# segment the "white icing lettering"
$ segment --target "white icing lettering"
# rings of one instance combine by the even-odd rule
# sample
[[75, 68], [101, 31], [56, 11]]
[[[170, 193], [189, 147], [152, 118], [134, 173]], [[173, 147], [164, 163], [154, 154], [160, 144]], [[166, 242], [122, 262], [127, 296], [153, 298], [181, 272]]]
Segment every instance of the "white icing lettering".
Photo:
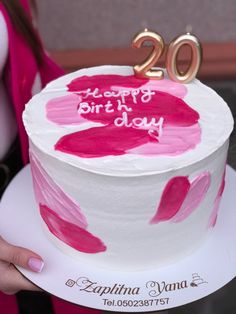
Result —
[[119, 111], [124, 110], [129, 112], [132, 111], [132, 108], [131, 108], [124, 104], [119, 100], [117, 100], [118, 104], [118, 107], [117, 108]]
[[148, 126], [150, 126], [149, 130], [148, 131], [149, 136], [150, 136], [158, 141], [162, 135], [163, 131], [163, 127], [164, 119], [162, 116], [156, 123], [153, 117], [152, 120], [152, 124], [148, 124]]
[[94, 98], [100, 98], [104, 96], [100, 93], [99, 94], [99, 89], [97, 88], [95, 88], [92, 92], [90, 88], [88, 88], [87, 91], [82, 91], [78, 93], [85, 93], [85, 95], [83, 96], [85, 99], [89, 97], [90, 96], [92, 96]]
[[100, 108], [104, 109], [103, 108], [103, 105], [101, 104], [97, 104], [99, 105], [95, 105], [95, 111], [96, 113], [100, 113]]
[[123, 112], [122, 115], [122, 117], [119, 117], [114, 120], [114, 122], [115, 126], [120, 127], [124, 126], [129, 127], [133, 126], [132, 125], [132, 123], [128, 124], [128, 117], [126, 112]]
[[105, 91], [103, 94], [104, 97], [108, 98], [113, 96], [113, 92], [111, 91]]
[[130, 91], [128, 91], [124, 90], [120, 92], [120, 96], [123, 103], [125, 103], [125, 98], [131, 94]]
[[82, 102], [79, 104], [78, 113], [81, 114], [96, 113], [98, 114], [102, 112], [103, 110], [108, 113], [114, 112], [113, 105], [109, 100], [105, 105], [101, 104], [96, 104], [93, 102], [90, 104], [86, 102]]
[[147, 117], [139, 118], [141, 117], [136, 117], [132, 119], [129, 121], [128, 117], [127, 112], [123, 112], [121, 117], [117, 117], [114, 121], [115, 126], [120, 127], [126, 126], [127, 127], [131, 127], [140, 128], [146, 130], [148, 130], [148, 134], [153, 137], [157, 139], [162, 135], [162, 131], [164, 119], [162, 117], [157, 120], [156, 118], [151, 118], [151, 122], [150, 120], [149, 122]]
[[81, 114], [86, 114], [90, 112], [91, 110], [91, 109], [88, 103], [86, 102], [82, 102], [79, 104], [78, 113]]
[[159, 139], [161, 137], [163, 132], [163, 127], [164, 119], [165, 118], [161, 117], [158, 122], [158, 125], [156, 125], [159, 129]]
[[132, 97], [133, 104], [137, 104], [138, 96], [142, 103], [147, 103], [151, 101], [153, 95], [156, 93], [150, 89], [141, 89], [117, 90], [105, 91], [101, 92], [97, 87], [92, 90], [89, 88], [85, 91], [78, 92], [79, 94], [83, 94], [82, 98], [85, 99], [91, 96], [95, 99], [103, 97], [106, 98], [116, 98], [115, 103], [109, 100], [104, 104], [98, 104], [93, 101], [83, 102], [79, 103], [78, 112], [79, 114], [83, 114], [94, 113], [99, 114], [103, 112], [107, 113], [107, 114], [115, 112], [115, 109], [121, 112], [121, 116], [115, 118], [114, 125], [118, 127], [128, 127], [139, 128], [147, 131], [149, 135], [153, 138], [157, 140], [162, 136], [164, 119], [162, 116], [158, 119], [154, 117], [150, 118], [144, 117], [136, 117], [130, 118], [127, 113], [133, 111], [132, 107], [128, 106], [126, 103], [126, 97]]
[[108, 113], [114, 112], [114, 111], [113, 107], [112, 109], [113, 105], [109, 99], [105, 105], [105, 111]]
[[97, 88], [96, 87], [93, 91], [89, 88], [85, 91], [78, 91], [77, 94], [83, 94], [83, 98], [85, 99], [91, 96], [91, 97], [96, 98], [100, 98], [102, 97], [109, 98], [113, 97], [116, 98], [120, 97], [123, 104], [124, 103], [126, 102], [126, 97], [131, 96], [135, 105], [137, 102], [137, 96], [141, 93], [142, 93], [141, 100], [144, 104], [150, 101], [152, 97], [152, 95], [155, 95], [155, 91], [153, 91], [149, 89], [138, 89], [122, 90], [114, 91], [116, 90], [100, 92], [101, 91]]
[[161, 118], [157, 121], [156, 122], [156, 118], [152, 117], [150, 122], [148, 122], [146, 116], [144, 119], [144, 125], [148, 128], [153, 126], [155, 130], [155, 127], [159, 127], [161, 126], [162, 128], [163, 124], [163, 120], [164, 121], [163, 117], [159, 117]]
[[137, 118], [133, 118], [132, 123], [133, 121], [134, 126], [138, 127], [142, 127], [144, 124], [143, 123], [143, 119], [138, 117]]
[[150, 89], [145, 89], [147, 90], [142, 89], [141, 91], [143, 95], [142, 95], [141, 99], [143, 103], [147, 103], [148, 102], [152, 99], [152, 95], [155, 95], [155, 91], [151, 91]]
[[136, 104], [137, 102], [137, 97], [136, 97], [140, 92], [140, 90], [138, 89], [133, 89], [131, 92], [132, 98], [134, 103]]

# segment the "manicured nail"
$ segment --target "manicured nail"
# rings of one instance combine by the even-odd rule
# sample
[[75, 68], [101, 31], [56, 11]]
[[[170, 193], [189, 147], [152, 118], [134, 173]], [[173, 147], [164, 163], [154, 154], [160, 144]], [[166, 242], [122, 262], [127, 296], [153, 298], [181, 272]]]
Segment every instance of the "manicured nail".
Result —
[[30, 268], [32, 270], [39, 273], [41, 272], [44, 266], [44, 262], [40, 259], [36, 258], [30, 258], [28, 261], [28, 265]]

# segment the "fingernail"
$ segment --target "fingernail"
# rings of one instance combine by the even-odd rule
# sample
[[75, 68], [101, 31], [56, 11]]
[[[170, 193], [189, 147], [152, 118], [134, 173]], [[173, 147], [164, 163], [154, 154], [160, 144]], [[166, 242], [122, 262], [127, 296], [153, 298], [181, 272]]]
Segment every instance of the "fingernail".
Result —
[[40, 259], [36, 258], [30, 258], [28, 261], [28, 265], [30, 268], [32, 270], [39, 273], [41, 272], [44, 266], [44, 262]]

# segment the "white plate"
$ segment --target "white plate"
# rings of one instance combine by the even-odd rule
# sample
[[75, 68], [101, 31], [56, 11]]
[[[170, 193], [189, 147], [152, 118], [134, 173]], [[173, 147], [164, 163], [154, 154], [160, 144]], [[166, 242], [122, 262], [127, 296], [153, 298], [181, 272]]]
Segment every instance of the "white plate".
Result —
[[166, 267], [138, 272], [130, 272], [108, 271], [95, 266], [85, 265], [69, 256], [64, 254], [50, 242], [43, 232], [40, 223], [39, 214], [34, 198], [30, 170], [28, 165], [15, 177], [5, 192], [0, 205], [0, 234], [11, 243], [31, 249], [41, 255], [45, 262], [45, 267], [42, 273], [38, 274], [19, 268], [22, 273], [30, 280], [43, 289], [54, 295], [71, 302], [92, 308], [122, 312], [142, 312], [162, 310], [183, 305], [199, 299], [212, 293], [226, 284], [235, 277], [236, 271], [236, 188], [236, 172], [227, 166], [226, 179], [226, 185], [217, 222], [212, 234], [201, 248], [193, 254], [177, 263]]

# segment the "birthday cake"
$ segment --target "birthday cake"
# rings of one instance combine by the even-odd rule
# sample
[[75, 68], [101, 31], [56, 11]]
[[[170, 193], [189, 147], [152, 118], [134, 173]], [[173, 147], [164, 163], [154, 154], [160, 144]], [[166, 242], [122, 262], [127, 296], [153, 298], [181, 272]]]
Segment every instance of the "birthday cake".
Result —
[[190, 254], [202, 244], [216, 224], [220, 201], [224, 188], [224, 180], [229, 136], [233, 127], [233, 119], [227, 104], [211, 89], [196, 80], [184, 85], [170, 80], [166, 74], [163, 80], [138, 79], [134, 75], [132, 67], [124, 66], [102, 66], [77, 71], [53, 81], [40, 93], [32, 98], [26, 107], [23, 118], [30, 143], [30, 157], [34, 188], [41, 219], [45, 231], [51, 240], [64, 252], [84, 262], [111, 269], [128, 270], [137, 270], [148, 269], [173, 263]]

